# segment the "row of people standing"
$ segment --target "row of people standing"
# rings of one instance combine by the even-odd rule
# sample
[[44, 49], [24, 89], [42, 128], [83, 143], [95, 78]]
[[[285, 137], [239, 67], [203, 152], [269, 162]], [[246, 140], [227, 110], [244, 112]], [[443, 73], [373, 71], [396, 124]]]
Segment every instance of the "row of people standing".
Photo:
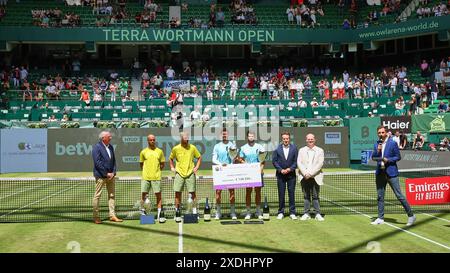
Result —
[[[282, 137], [283, 141], [273, 153], [273, 164], [276, 169], [279, 200], [278, 219], [283, 219], [285, 203], [284, 198], [287, 185], [289, 197], [289, 211], [291, 219], [297, 219], [295, 208], [295, 197], [296, 171], [298, 166], [305, 202], [304, 213], [301, 219], [305, 220], [310, 219], [309, 212], [311, 204], [311, 199], [316, 212], [316, 219], [324, 220], [320, 214], [319, 197], [320, 186], [323, 182], [322, 168], [324, 159], [324, 151], [315, 145], [315, 136], [309, 133], [306, 139], [308, 145], [297, 151], [295, 144], [291, 144], [289, 132], [283, 132]], [[173, 189], [175, 193], [176, 222], [181, 221], [180, 207], [182, 190], [185, 184], [193, 199], [194, 205], [193, 214], [197, 213], [195, 204], [196, 200], [196, 175], [202, 161], [202, 156], [196, 147], [189, 143], [189, 137], [187, 133], [181, 133], [181, 142], [172, 149], [169, 159], [170, 167], [175, 175]], [[246, 188], [246, 198], [245, 220], [251, 219], [251, 196], [254, 188], [256, 206], [255, 217], [262, 219], [261, 202], [261, 190], [264, 185], [263, 179], [265, 162], [260, 160], [259, 154], [265, 152], [264, 146], [255, 142], [255, 133], [247, 132], [247, 143], [241, 147], [238, 156], [234, 159], [230, 157], [229, 150], [236, 148], [235, 144], [228, 139], [228, 131], [222, 130], [222, 141], [214, 146], [213, 153], [213, 164], [224, 165], [235, 163], [260, 163], [262, 187]], [[100, 142], [93, 147], [94, 173], [96, 180], [96, 189], [93, 202], [95, 223], [101, 223], [99, 216], [99, 199], [104, 185], [108, 189], [109, 215], [111, 221], [122, 222], [115, 214], [115, 193], [114, 180], [116, 173], [116, 165], [113, 146], [109, 144], [112, 138], [111, 133], [105, 131], [100, 134]], [[140, 164], [142, 172], [141, 193], [141, 211], [144, 212], [144, 203], [151, 189], [156, 197], [158, 212], [158, 219], [162, 209], [161, 186], [161, 171], [164, 167], [166, 159], [162, 150], [156, 146], [156, 138], [153, 134], [147, 136], [148, 147], [140, 151]], [[233, 220], [237, 219], [235, 204], [235, 189], [229, 189], [230, 197], [230, 215]], [[216, 219], [221, 219], [222, 215], [221, 210], [221, 190], [216, 190]]]

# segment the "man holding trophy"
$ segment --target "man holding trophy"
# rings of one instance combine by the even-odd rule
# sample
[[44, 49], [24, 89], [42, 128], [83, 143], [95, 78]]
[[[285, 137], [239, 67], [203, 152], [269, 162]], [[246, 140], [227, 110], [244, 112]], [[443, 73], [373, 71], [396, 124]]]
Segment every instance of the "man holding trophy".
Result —
[[[263, 172], [265, 161], [267, 154], [263, 146], [255, 142], [255, 134], [249, 130], [247, 133], [247, 144], [241, 147], [239, 155], [241, 157], [245, 160], [246, 163], [260, 163], [261, 178], [262, 186], [260, 187], [254, 187], [255, 191], [256, 216], [259, 219], [263, 219], [260, 206], [261, 202], [261, 189], [264, 185], [263, 180]], [[253, 188], [249, 187], [250, 188], [246, 188], [246, 213], [245, 220], [251, 219], [251, 211], [250, 213], [251, 205], [251, 196]]]
[[141, 194], [142, 192], [141, 201], [141, 214], [145, 215], [149, 213], [150, 207], [150, 202], [148, 198], [148, 194], [151, 187], [156, 197], [158, 212], [157, 218], [161, 223], [166, 222], [164, 218], [160, 216], [162, 206], [161, 189], [161, 171], [164, 167], [165, 163], [165, 159], [163, 151], [156, 146], [156, 139], [154, 135], [151, 134], [147, 136], [148, 147], [144, 149], [140, 152], [140, 167], [142, 171]]
[[[232, 162], [237, 155], [236, 145], [231, 141], [228, 140], [228, 131], [223, 127], [222, 134], [222, 142], [218, 143], [214, 146], [212, 157], [212, 161], [214, 165], [220, 165], [225, 167], [229, 164], [232, 164]], [[229, 189], [229, 200], [231, 205], [230, 208], [231, 213], [230, 214], [232, 220], [236, 220], [237, 218], [235, 210], [235, 189]], [[217, 188], [216, 193], [216, 212], [215, 219], [217, 220], [221, 219], [221, 194], [222, 190]]]

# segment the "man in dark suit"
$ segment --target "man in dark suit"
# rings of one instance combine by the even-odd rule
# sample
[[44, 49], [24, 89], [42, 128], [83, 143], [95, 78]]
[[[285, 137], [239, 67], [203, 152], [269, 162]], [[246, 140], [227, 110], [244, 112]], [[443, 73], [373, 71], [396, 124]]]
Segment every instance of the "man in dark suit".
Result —
[[285, 201], [285, 194], [286, 186], [287, 184], [289, 199], [289, 211], [291, 219], [296, 220], [295, 201], [295, 196], [296, 176], [295, 171], [297, 167], [297, 163], [298, 151], [296, 145], [290, 143], [290, 132], [283, 132], [281, 136], [282, 138], [282, 144], [278, 145], [277, 149], [273, 151], [272, 162], [276, 170], [277, 184], [278, 188], [279, 202], [279, 207], [277, 219], [283, 219], [284, 215]]
[[93, 200], [93, 205], [94, 223], [101, 224], [101, 221], [99, 215], [99, 201], [102, 191], [104, 185], [106, 185], [108, 193], [109, 213], [110, 221], [116, 222], [120, 222], [124, 221], [116, 217], [115, 210], [115, 185], [116, 167], [116, 163], [113, 146], [110, 143], [112, 136], [110, 132], [102, 131], [99, 136], [100, 140], [93, 148], [92, 153], [94, 164], [93, 172], [96, 182], [96, 188]]
[[410, 206], [401, 191], [399, 180], [399, 173], [396, 161], [401, 160], [401, 157], [398, 145], [395, 141], [388, 137], [386, 127], [382, 126], [378, 126], [377, 131], [379, 139], [375, 145], [374, 143], [374, 150], [372, 156], [373, 160], [377, 161], [376, 176], [377, 197], [378, 205], [378, 218], [371, 223], [374, 225], [384, 224], [384, 200], [386, 185], [388, 182], [397, 198], [400, 201], [408, 216], [407, 226], [413, 225], [416, 220], [416, 217], [413, 213]]

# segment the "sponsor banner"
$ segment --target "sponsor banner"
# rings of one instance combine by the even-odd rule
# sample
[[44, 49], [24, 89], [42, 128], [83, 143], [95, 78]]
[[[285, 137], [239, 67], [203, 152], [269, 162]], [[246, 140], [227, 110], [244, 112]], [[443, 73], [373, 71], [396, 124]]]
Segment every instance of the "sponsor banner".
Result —
[[350, 160], [361, 160], [361, 152], [365, 150], [371, 150], [378, 139], [376, 128], [380, 125], [381, 121], [380, 117], [366, 117], [362, 118], [353, 118], [349, 120], [350, 136]]
[[212, 166], [213, 176], [213, 182], [215, 190], [227, 189], [231, 189], [253, 187], [260, 187], [262, 186], [260, 166], [260, 163], [246, 163], [242, 164], [230, 164], [226, 166], [222, 166], [216, 165]]
[[[77, 171], [92, 171], [93, 167], [92, 158], [92, 148], [99, 140], [98, 136], [102, 129], [95, 128], [78, 128], [74, 129], [66, 129], [48, 130], [48, 172]], [[113, 136], [111, 143], [115, 149], [118, 171], [139, 171], [139, 154], [142, 149], [148, 146], [146, 138], [148, 134], [155, 134], [157, 146], [162, 149], [167, 161], [173, 147], [179, 143], [178, 133], [172, 138], [172, 128], [122, 128], [109, 130]], [[300, 148], [306, 145], [305, 140], [306, 134], [313, 133], [316, 137], [316, 145], [324, 149], [325, 153], [324, 168], [335, 168], [348, 167], [349, 162], [348, 155], [348, 129], [344, 127], [329, 128], [323, 127], [315, 127], [313, 128], [285, 128], [291, 135], [292, 142]], [[209, 169], [211, 165], [213, 148], [220, 140], [220, 129], [195, 127], [190, 130], [190, 143], [196, 146], [202, 156], [202, 162], [201, 169]], [[280, 142], [280, 132], [275, 132], [276, 138], [267, 138], [275, 127], [255, 127], [257, 138], [257, 142], [264, 146], [269, 153], [266, 162], [270, 164], [272, 153]], [[229, 128], [230, 139], [236, 142], [237, 149], [246, 144], [245, 132], [249, 129], [243, 129], [241, 133], [237, 133], [239, 128]], [[325, 133], [331, 136], [341, 135], [341, 145], [325, 144]], [[338, 142], [337, 138], [332, 138], [334, 142]]]
[[[365, 150], [361, 152], [361, 164], [364, 165], [369, 165], [372, 160], [372, 158], [373, 150]], [[374, 160], [373, 162], [375, 162]]]
[[189, 92], [190, 90], [190, 81], [188, 80], [165, 80], [163, 83], [164, 89], [171, 91], [173, 89], [181, 90], [181, 91], [185, 92]]
[[408, 202], [412, 205], [418, 205], [439, 204], [450, 203], [450, 176], [445, 176], [441, 177], [423, 178], [406, 179], [406, 195]]
[[324, 139], [325, 137], [325, 144], [335, 144], [340, 145], [342, 143], [341, 132], [325, 132]]
[[412, 115], [412, 131], [415, 132], [417, 131], [434, 133], [435, 132], [450, 132], [450, 113], [445, 114], [432, 114]]
[[382, 125], [388, 128], [388, 131], [392, 131], [393, 135], [396, 131], [402, 131], [405, 133], [411, 133], [411, 129], [412, 125], [411, 120], [411, 116], [383, 116], [385, 117], [381, 117], [381, 125]]
[[[92, 154], [92, 148], [99, 140], [98, 136], [102, 129], [86, 129], [79, 128], [75, 129], [67, 129], [49, 130], [48, 137], [48, 172], [71, 171], [92, 171], [93, 167]], [[173, 147], [179, 143], [179, 139], [172, 138], [170, 128], [153, 128], [149, 129], [137, 128], [124, 128], [120, 129], [109, 129], [113, 136], [111, 143], [115, 150], [116, 160], [119, 171], [139, 171], [139, 155], [141, 150], [148, 146], [147, 141], [147, 134], [153, 134], [156, 136], [157, 146], [162, 149], [167, 161]], [[211, 165], [212, 153], [215, 141], [206, 141], [201, 137], [191, 137], [190, 143], [196, 146], [203, 158], [201, 168], [209, 168]]]
[[16, 130], [4, 129], [0, 131], [1, 160], [0, 169], [0, 173], [17, 172], [47, 172], [47, 129], [20, 129]]

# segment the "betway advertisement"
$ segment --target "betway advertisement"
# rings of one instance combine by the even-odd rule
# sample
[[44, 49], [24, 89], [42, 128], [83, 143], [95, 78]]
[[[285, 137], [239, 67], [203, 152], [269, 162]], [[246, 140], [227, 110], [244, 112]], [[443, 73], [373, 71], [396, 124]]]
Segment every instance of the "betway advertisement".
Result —
[[[99, 137], [100, 129], [88, 129], [79, 128], [75, 129], [70, 129], [48, 130], [48, 172], [73, 171], [92, 171], [93, 167], [92, 152], [93, 145], [99, 142]], [[172, 138], [170, 128], [134, 129], [127, 129], [123, 128], [119, 130], [115, 129], [109, 129], [113, 137], [111, 143], [114, 147], [115, 151], [117, 165], [119, 171], [139, 171], [139, 155], [141, 150], [148, 146], [146, 138], [148, 134], [155, 134], [158, 147], [162, 149], [167, 161], [173, 147], [179, 143], [179, 140]], [[201, 139], [193, 139], [190, 143], [196, 146], [199, 151], [203, 156], [202, 168], [211, 164], [212, 152], [215, 143], [210, 141], [208, 142]]]
[[406, 179], [406, 195], [408, 202], [412, 205], [418, 205], [439, 204], [450, 203], [450, 176], [445, 176], [441, 177], [423, 178]]
[[47, 172], [47, 129], [20, 129], [16, 130], [4, 129], [0, 130], [1, 156], [0, 173], [18, 172]]

